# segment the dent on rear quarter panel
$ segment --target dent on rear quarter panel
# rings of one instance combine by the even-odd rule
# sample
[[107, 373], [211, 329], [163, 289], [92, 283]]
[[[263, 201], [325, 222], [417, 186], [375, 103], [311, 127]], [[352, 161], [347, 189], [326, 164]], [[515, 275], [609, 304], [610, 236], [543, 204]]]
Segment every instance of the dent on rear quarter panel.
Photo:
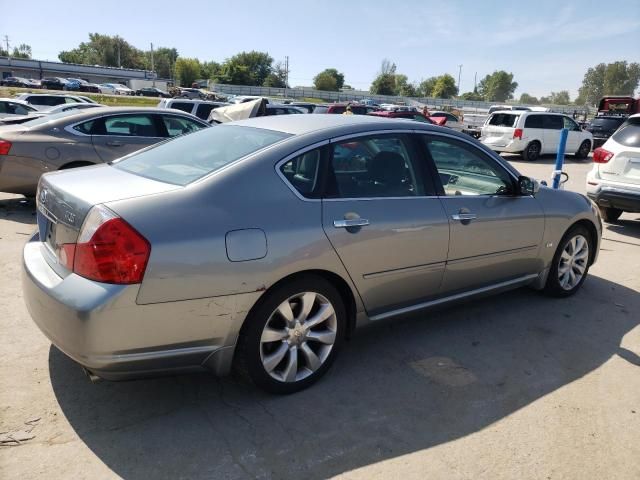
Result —
[[[143, 304], [212, 297], [262, 291], [288, 275], [309, 269], [321, 269], [337, 274], [350, 285], [354, 294], [358, 311], [362, 310], [361, 303], [345, 270], [322, 230], [320, 202], [306, 202], [298, 199], [276, 174], [274, 164], [284, 156], [276, 152], [273, 156], [255, 161], [247, 161], [218, 173], [213, 177], [180, 190], [152, 196], [110, 203], [109, 207], [119, 214], [151, 242], [151, 254], [137, 302]], [[244, 261], [230, 261], [227, 238], [230, 231], [263, 231], [266, 238], [267, 252], [263, 257]], [[253, 241], [260, 235], [249, 234]], [[247, 256], [258, 256], [243, 252]]]

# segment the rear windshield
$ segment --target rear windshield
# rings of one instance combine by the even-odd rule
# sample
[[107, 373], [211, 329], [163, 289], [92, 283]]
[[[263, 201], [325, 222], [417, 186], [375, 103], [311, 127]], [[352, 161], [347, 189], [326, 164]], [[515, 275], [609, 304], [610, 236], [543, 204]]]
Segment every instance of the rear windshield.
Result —
[[184, 186], [213, 172], [232, 162], [248, 155], [290, 136], [286, 133], [257, 128], [228, 125], [220, 125], [174, 139], [112, 163], [114, 167], [131, 173], [162, 182]]
[[609, 130], [613, 130], [619, 127], [623, 122], [625, 118], [594, 118], [591, 122], [591, 127], [597, 127], [603, 129]]
[[612, 137], [615, 141], [625, 146], [632, 147], [640, 147], [640, 118], [634, 118], [627, 121]]
[[506, 127], [514, 127], [520, 115], [503, 113], [499, 113], [497, 114], [493, 114], [488, 121], [488, 125]]

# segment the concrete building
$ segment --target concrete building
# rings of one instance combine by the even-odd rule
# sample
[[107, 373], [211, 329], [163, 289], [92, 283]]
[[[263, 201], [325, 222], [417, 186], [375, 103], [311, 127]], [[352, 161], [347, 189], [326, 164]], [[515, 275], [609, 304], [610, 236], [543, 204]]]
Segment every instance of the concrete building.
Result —
[[80, 78], [92, 83], [120, 83], [135, 89], [150, 86], [155, 82], [155, 86], [164, 90], [172, 83], [168, 79], [157, 79], [155, 72], [144, 70], [99, 66], [95, 66], [29, 59], [22, 59], [0, 56], [0, 73], [3, 79], [10, 76], [37, 79], [48, 77]]

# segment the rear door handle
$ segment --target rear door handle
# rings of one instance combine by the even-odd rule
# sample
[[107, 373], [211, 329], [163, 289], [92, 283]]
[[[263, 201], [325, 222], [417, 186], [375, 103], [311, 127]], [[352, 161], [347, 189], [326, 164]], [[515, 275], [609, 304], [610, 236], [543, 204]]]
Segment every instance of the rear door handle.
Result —
[[333, 224], [335, 228], [342, 228], [359, 227], [366, 226], [370, 224], [369, 220], [360, 218], [355, 218], [357, 219], [352, 219], [334, 220]]
[[124, 144], [118, 141], [108, 141], [106, 144], [109, 146], [114, 147], [118, 147], [123, 145]]
[[451, 219], [458, 221], [468, 221], [477, 219], [477, 215], [476, 214], [468, 213], [460, 213], [451, 215]]

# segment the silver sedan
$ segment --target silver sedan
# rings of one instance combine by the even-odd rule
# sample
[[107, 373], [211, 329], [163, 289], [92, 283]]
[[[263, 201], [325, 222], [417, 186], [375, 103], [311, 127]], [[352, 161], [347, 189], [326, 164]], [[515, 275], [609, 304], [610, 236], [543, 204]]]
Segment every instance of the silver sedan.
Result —
[[327, 372], [347, 337], [359, 326], [526, 285], [558, 297], [573, 295], [581, 287], [598, 253], [602, 226], [594, 205], [583, 195], [540, 187], [536, 181], [522, 176], [504, 160], [468, 136], [447, 129], [416, 122], [338, 115], [269, 116], [214, 127], [144, 150], [109, 164], [43, 175], [37, 194], [38, 232], [24, 248], [24, 298], [35, 322], [57, 347], [96, 376], [115, 380], [166, 372], [207, 369], [225, 375], [233, 365], [257, 385], [272, 392], [289, 393], [309, 386]]

